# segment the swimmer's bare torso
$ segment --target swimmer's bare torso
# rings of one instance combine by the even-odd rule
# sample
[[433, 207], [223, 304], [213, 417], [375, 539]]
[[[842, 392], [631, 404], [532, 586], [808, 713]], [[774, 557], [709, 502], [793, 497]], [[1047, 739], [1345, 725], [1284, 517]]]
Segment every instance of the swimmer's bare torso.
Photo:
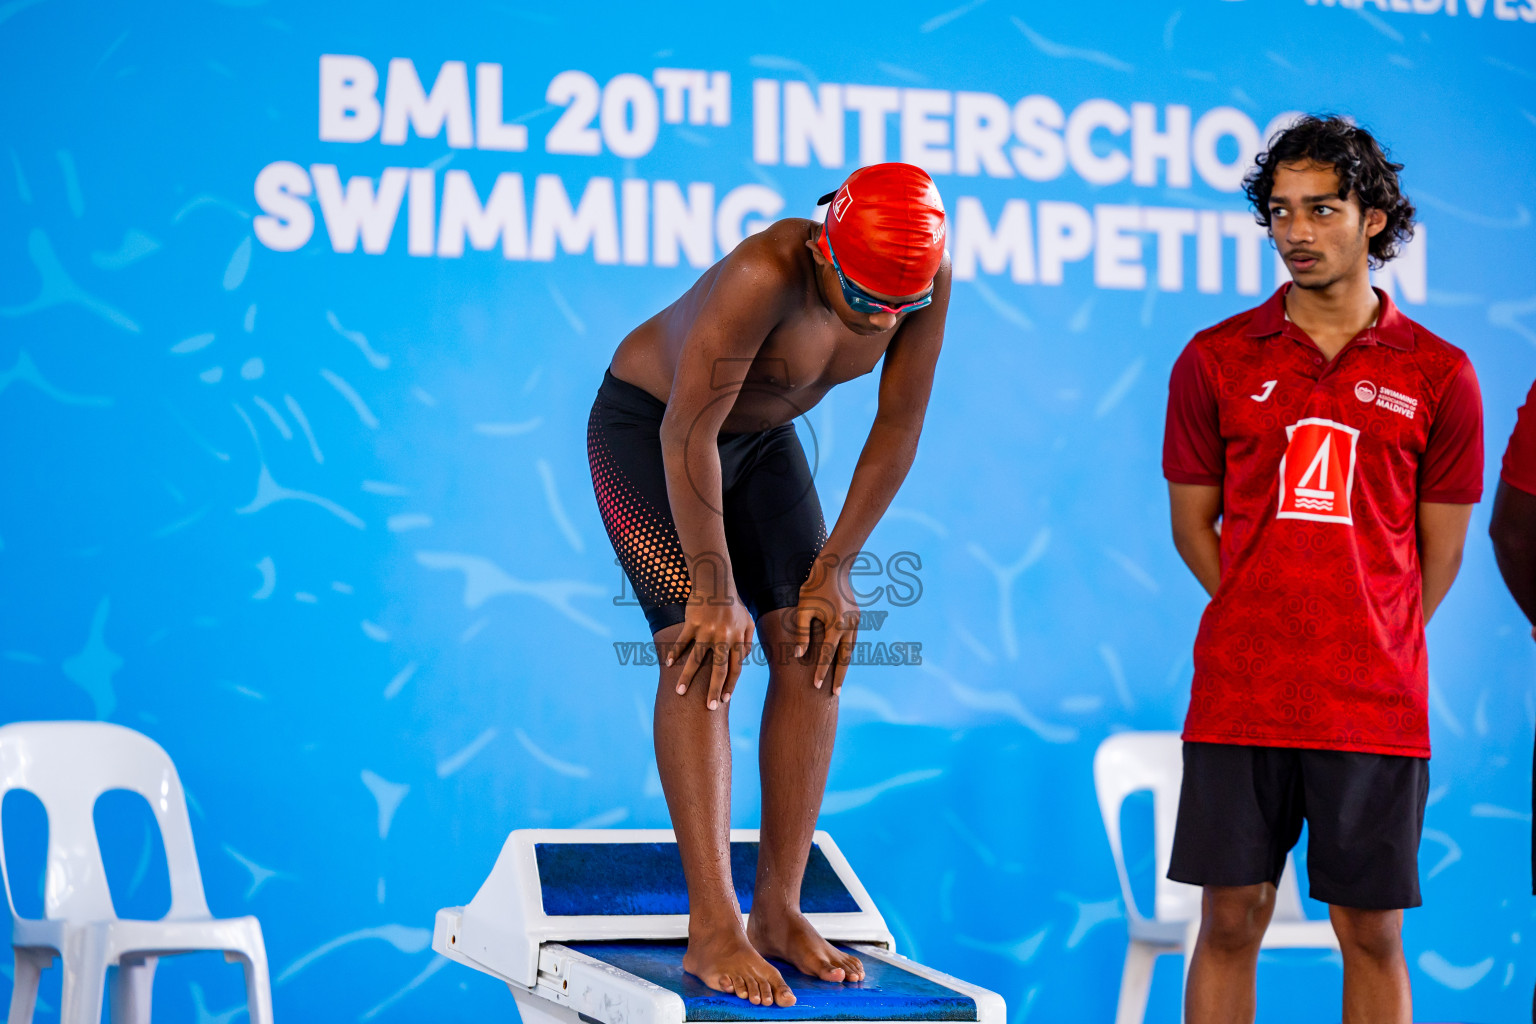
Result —
[[698, 381], [709, 391], [707, 402], [721, 397], [723, 387], [736, 394], [718, 429], [727, 433], [758, 431], [785, 423], [815, 406], [835, 386], [871, 372], [894, 341], [925, 322], [934, 322], [941, 332], [949, 284], [947, 261], [935, 281], [935, 304], [901, 317], [855, 313], [843, 303], [834, 270], [825, 267], [825, 282], [807, 241], [814, 239], [819, 226], [809, 219], [784, 219], [752, 236], [703, 274], [683, 296], [632, 331], [619, 346], [609, 367], [613, 374], [669, 404], [679, 380], [680, 363], [703, 361], [705, 372]]

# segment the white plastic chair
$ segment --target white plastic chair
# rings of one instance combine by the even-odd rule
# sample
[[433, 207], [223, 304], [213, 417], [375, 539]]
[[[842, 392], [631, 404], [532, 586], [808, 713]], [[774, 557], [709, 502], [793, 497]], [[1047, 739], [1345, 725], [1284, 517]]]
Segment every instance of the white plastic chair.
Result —
[[[1156, 957], [1166, 954], [1184, 954], [1184, 980], [1187, 984], [1189, 960], [1198, 934], [1201, 917], [1201, 888], [1167, 879], [1183, 769], [1181, 739], [1177, 732], [1125, 732], [1104, 739], [1094, 757], [1094, 779], [1099, 805], [1119, 879], [1129, 927], [1129, 940], [1115, 1024], [1139, 1024], [1144, 1018]], [[1133, 896], [1122, 842], [1120, 814], [1124, 800], [1132, 793], [1149, 789], [1153, 795], [1155, 866], [1154, 912], [1150, 919], [1141, 915]], [[1275, 911], [1261, 944], [1262, 948], [1340, 949], [1330, 921], [1309, 919], [1304, 914], [1292, 858], [1289, 854], [1277, 891]]]
[[[257, 918], [212, 919], [206, 904], [184, 794], [174, 765], [159, 744], [130, 729], [100, 722], [32, 722], [0, 726], [0, 801], [11, 789], [26, 789], [40, 798], [49, 819], [43, 919], [18, 916], [0, 842], [0, 875], [13, 921], [14, 983], [8, 1024], [28, 1024], [32, 1017], [41, 972], [62, 956], [63, 980], [60, 1024], [99, 1024], [107, 967], [118, 966], [111, 996], [113, 1023], [149, 1024], [153, 977], [159, 956], [196, 951], [223, 951], [228, 960], [244, 967], [250, 1024], [272, 1024], [268, 963]], [[116, 918], [93, 823], [95, 800], [109, 788], [136, 792], [149, 801], [162, 835], [170, 877], [171, 907], [159, 922]]]

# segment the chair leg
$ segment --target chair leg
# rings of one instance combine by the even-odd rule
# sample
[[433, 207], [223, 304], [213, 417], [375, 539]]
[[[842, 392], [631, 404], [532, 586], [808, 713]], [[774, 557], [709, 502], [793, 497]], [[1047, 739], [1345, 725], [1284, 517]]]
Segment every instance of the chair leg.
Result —
[[120, 962], [111, 990], [111, 1024], [150, 1024], [151, 1015], [153, 979], [159, 958], [154, 956], [125, 957]]
[[99, 1024], [102, 1008], [107, 966], [106, 958], [95, 936], [86, 931], [66, 934], [65, 948], [62, 952], [63, 970], [61, 1007], [59, 1018], [60, 1024]]
[[14, 960], [14, 982], [7, 1024], [30, 1024], [34, 1012], [41, 972], [52, 965], [54, 957], [50, 951], [28, 948], [13, 948]]
[[1144, 943], [1132, 940], [1128, 947], [1123, 970], [1115, 1024], [1141, 1024], [1145, 1014], [1155, 962], [1158, 954], [1157, 949]]
[[248, 1017], [249, 1024], [273, 1024], [273, 1014], [268, 966], [263, 945], [258, 941], [251, 950], [227, 951], [224, 956], [228, 962], [239, 962], [243, 969], [246, 984]]

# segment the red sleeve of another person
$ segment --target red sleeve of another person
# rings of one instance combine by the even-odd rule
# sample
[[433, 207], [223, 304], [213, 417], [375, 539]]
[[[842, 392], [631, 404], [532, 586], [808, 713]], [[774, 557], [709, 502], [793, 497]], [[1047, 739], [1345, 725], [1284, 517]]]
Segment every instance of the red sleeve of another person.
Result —
[[1191, 342], [1175, 362], [1170, 379], [1163, 454], [1164, 477], [1172, 483], [1203, 485], [1221, 485], [1225, 473], [1225, 445], [1220, 433], [1218, 407], [1215, 393], [1207, 378], [1199, 349]]
[[1504, 482], [1529, 494], [1536, 495], [1536, 384], [1533, 384], [1525, 403], [1519, 410], [1517, 423], [1511, 436], [1503, 460], [1501, 477]]
[[1439, 403], [1429, 431], [1427, 446], [1420, 464], [1418, 499], [1423, 502], [1454, 504], [1473, 504], [1480, 500], [1482, 491], [1483, 464], [1482, 408], [1480, 391], [1474, 370], [1468, 359], [1449, 381]]

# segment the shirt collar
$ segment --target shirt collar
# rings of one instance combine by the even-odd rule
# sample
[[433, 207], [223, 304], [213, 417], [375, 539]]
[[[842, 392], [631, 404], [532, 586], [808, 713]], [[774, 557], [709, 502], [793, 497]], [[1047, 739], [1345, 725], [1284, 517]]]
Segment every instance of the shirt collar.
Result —
[[[1372, 288], [1381, 304], [1374, 324], [1357, 336], [1356, 342], [1360, 344], [1382, 344], [1405, 352], [1413, 348], [1414, 336], [1411, 322], [1400, 311], [1387, 293], [1378, 288]], [[1246, 333], [1252, 337], [1265, 337], [1283, 333], [1288, 322], [1283, 299], [1293, 282], [1286, 282], [1262, 305], [1258, 307]]]

